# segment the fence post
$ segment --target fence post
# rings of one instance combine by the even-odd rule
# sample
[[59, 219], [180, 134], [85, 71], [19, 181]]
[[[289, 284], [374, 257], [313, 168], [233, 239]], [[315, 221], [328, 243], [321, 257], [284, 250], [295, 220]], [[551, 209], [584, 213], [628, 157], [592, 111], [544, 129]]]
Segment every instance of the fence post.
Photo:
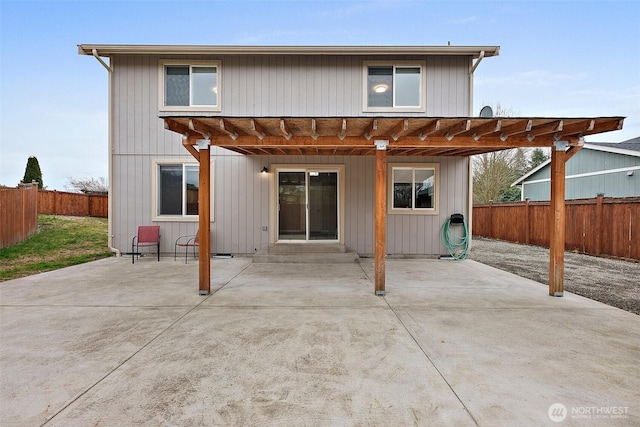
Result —
[[530, 205], [529, 203], [530, 199], [526, 197], [525, 202], [525, 242], [528, 246], [530, 243]]
[[493, 219], [492, 210], [493, 200], [489, 200], [489, 222], [489, 236], [487, 237], [494, 238], [493, 233]]
[[595, 255], [600, 256], [602, 252], [603, 225], [603, 193], [598, 193], [596, 200], [595, 225], [596, 242], [595, 243]]
[[27, 205], [26, 200], [27, 199], [26, 192], [26, 186], [21, 186], [20, 188], [21, 204], [22, 218], [21, 239], [24, 240], [27, 234], [26, 215], [26, 209]]
[[631, 259], [632, 251], [632, 241], [633, 237], [632, 232], [632, 207], [629, 203], [628, 210], [628, 226], [629, 224], [628, 233], [628, 250], [627, 257]]

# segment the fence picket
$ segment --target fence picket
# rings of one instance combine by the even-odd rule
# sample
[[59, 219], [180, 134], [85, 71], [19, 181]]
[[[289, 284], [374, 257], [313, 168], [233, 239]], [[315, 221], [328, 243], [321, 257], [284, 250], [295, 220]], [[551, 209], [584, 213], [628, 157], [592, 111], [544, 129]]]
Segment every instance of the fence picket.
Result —
[[[598, 256], [602, 255], [640, 260], [640, 197], [616, 198], [605, 198], [600, 194], [596, 199], [566, 200], [565, 249]], [[512, 203], [492, 203], [473, 206], [473, 235], [521, 243], [528, 243], [549, 248], [549, 227], [550, 203], [525, 201]]]

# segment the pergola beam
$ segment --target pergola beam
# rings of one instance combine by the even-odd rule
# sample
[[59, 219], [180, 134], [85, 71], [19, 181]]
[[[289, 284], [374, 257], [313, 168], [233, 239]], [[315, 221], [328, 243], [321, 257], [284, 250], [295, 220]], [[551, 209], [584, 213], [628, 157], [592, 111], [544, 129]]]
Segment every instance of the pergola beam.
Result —
[[[461, 137], [450, 140], [443, 136], [433, 137], [423, 140], [416, 136], [405, 136], [395, 141], [389, 141], [389, 148], [396, 149], [400, 148], [405, 149], [434, 147], [449, 148], [465, 148], [472, 147], [476, 148], [491, 147], [506, 149], [520, 147], [551, 147], [555, 141], [553, 135], [548, 134], [530, 141], [523, 137], [513, 137], [503, 141], [499, 138], [486, 136], [482, 138], [481, 142], [475, 140], [471, 137]], [[285, 130], [290, 135], [289, 140], [283, 130], [283, 136], [266, 136], [261, 140], [251, 135], [241, 135], [233, 142], [232, 146], [243, 147], [294, 147], [303, 146], [307, 147], [348, 148], [370, 148], [370, 142], [362, 136], [347, 136], [342, 140], [337, 136], [319, 136], [316, 140], [309, 136], [297, 136], [293, 139], [288, 128], [285, 124]], [[571, 145], [580, 145], [578, 137], [563, 138]], [[231, 146], [223, 141], [215, 141], [215, 145], [226, 146]]]

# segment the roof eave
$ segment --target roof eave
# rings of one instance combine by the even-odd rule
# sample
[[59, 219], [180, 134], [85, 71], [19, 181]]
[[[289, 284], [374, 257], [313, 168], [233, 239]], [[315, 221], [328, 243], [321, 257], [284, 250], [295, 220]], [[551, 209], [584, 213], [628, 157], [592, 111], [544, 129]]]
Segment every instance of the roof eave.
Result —
[[539, 171], [548, 165], [551, 161], [551, 159], [549, 158], [539, 165], [533, 169], [522, 176], [511, 184], [510, 187], [515, 187], [513, 186], [521, 185], [526, 179]]
[[585, 143], [584, 148], [590, 149], [592, 150], [612, 153], [617, 154], [626, 155], [636, 157], [640, 157], [640, 151], [631, 150], [623, 148], [619, 148], [610, 146], [605, 146], [597, 145], [597, 143]]
[[79, 44], [78, 53], [82, 55], [93, 55], [94, 48], [100, 56], [142, 54], [167, 55], [311, 55], [437, 55], [471, 56], [477, 59], [481, 54], [485, 57], [498, 56], [500, 46], [233, 46], [227, 45], [223, 46], [211, 45], [131, 45], [109, 44]]

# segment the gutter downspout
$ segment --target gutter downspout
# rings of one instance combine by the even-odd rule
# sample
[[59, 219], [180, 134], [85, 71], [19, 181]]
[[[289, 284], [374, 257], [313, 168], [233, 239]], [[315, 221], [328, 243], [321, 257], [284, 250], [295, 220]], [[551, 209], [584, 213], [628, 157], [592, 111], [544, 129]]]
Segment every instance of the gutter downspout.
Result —
[[[481, 51], [478, 58], [474, 64], [473, 65], [471, 71], [470, 69], [470, 74], [473, 75], [476, 69], [484, 57], [485, 55], [485, 50]], [[95, 53], [95, 48], [94, 51]]]
[[[467, 204], [467, 217], [469, 245], [468, 247], [471, 248], [473, 244], [473, 237], [472, 239], [473, 232], [472, 228], [473, 218], [473, 161], [471, 156], [467, 156], [468, 164], [467, 166], [468, 170], [468, 181]], [[469, 72], [469, 107], [468, 116], [471, 117], [473, 109], [473, 95], [474, 91], [473, 89], [474, 73], [485, 55], [485, 51], [482, 49], [475, 63], [473, 63]]]
[[[121, 256], [121, 252], [117, 248], [113, 247], [113, 206], [112, 187], [113, 165], [112, 154], [113, 150], [112, 123], [113, 116], [112, 93], [112, 80], [113, 70], [98, 54], [97, 49], [92, 49], [92, 54], [109, 73], [108, 86], [108, 176], [108, 244], [109, 250], [113, 252], [116, 257]], [[109, 62], [112, 62], [111, 57]]]
[[470, 97], [469, 103], [470, 101], [469, 108], [469, 116], [472, 116], [473, 106], [473, 92], [474, 94], [473, 85], [473, 81], [474, 73], [477, 68], [482, 60], [485, 56], [485, 52], [486, 51], [482, 50], [479, 55], [477, 60], [473, 63], [469, 72]]
[[[92, 54], [103, 66], [106, 69], [111, 73], [113, 72], [112, 68], [107, 64], [102, 59], [98, 54], [97, 49], [92, 49]], [[484, 53], [484, 52], [485, 51], [481, 52]]]

